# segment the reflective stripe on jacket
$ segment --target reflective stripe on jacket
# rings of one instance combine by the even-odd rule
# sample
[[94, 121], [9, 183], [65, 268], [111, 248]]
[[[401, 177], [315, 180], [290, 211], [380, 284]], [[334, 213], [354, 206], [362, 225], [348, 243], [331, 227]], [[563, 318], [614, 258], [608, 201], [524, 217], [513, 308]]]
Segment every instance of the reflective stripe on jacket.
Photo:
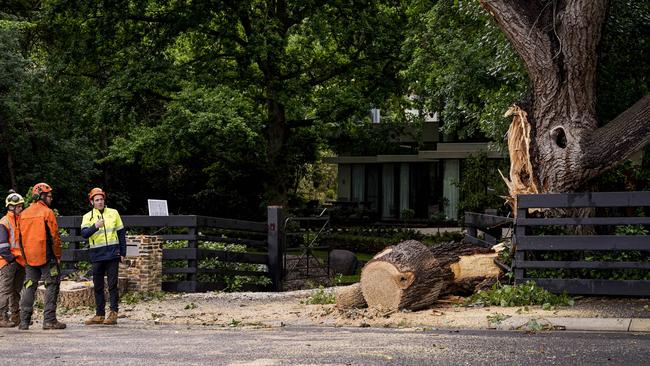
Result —
[[[89, 252], [92, 262], [107, 260], [118, 258], [126, 253], [122, 253], [121, 247], [126, 251], [126, 243], [121, 243], [118, 231], [125, 230], [120, 216], [117, 210], [106, 207], [102, 212], [94, 208], [83, 216], [81, 227], [82, 236], [86, 237], [85, 233], [90, 233], [88, 237], [90, 250]], [[98, 229], [94, 227], [95, 223], [100, 219], [104, 219], [104, 226]]]
[[48, 251], [47, 246], [51, 245], [52, 249], [52, 253], [58, 262], [61, 257], [61, 243], [56, 218], [53, 211], [44, 202], [39, 200], [31, 205], [20, 214], [19, 219], [20, 232], [22, 239], [22, 243], [25, 253], [25, 260], [28, 265], [33, 266], [41, 266], [47, 263], [52, 258], [48, 258]]
[[[24, 267], [25, 263], [20, 246], [20, 227], [19, 222], [13, 212], [8, 212], [5, 216], [0, 219], [0, 225], [4, 228], [0, 228], [0, 230], [5, 230], [7, 234], [7, 242], [0, 243], [0, 250], [4, 248], [5, 244], [9, 248], [10, 252], [15, 258], [16, 262], [17, 262]], [[0, 268], [4, 267], [8, 263], [4, 258], [0, 257]]]

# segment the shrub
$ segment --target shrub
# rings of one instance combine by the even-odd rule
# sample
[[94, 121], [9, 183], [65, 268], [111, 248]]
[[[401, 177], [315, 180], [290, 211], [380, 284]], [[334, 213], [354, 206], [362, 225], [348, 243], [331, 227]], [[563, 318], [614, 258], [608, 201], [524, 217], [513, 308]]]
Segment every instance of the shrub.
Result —
[[549, 308], [552, 306], [573, 306], [574, 300], [566, 294], [556, 295], [549, 292], [532, 281], [529, 281], [519, 285], [502, 285], [498, 283], [494, 285], [490, 290], [480, 291], [466, 300], [465, 305], [470, 306], [474, 306], [478, 305], [489, 306], [495, 305], [505, 307], [536, 305], [541, 305], [545, 308]]
[[336, 299], [335, 295], [332, 291], [326, 290], [321, 286], [306, 300], [306, 304], [315, 305], [334, 304]]
[[120, 301], [124, 303], [132, 305], [132, 304], [136, 304], [140, 302], [144, 302], [156, 300], [161, 300], [165, 298], [165, 293], [161, 291], [152, 291], [148, 292], [132, 292], [126, 293], [120, 297]]

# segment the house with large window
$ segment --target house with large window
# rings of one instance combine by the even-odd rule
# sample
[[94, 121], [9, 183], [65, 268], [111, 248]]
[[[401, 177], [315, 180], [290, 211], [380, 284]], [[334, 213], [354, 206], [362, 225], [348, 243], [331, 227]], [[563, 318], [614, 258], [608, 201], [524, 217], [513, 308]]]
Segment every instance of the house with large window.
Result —
[[[429, 219], [433, 217], [456, 220], [458, 214], [459, 190], [456, 184], [460, 179], [464, 160], [473, 155], [484, 153], [490, 159], [504, 159], [504, 154], [491, 147], [488, 142], [451, 142], [439, 132], [439, 120], [435, 115], [425, 119], [420, 132], [418, 142], [411, 134], [405, 134], [392, 138], [392, 142], [406, 148], [405, 153], [393, 154], [360, 155], [347, 154], [326, 158], [326, 162], [336, 164], [338, 168], [337, 202], [341, 204], [352, 204], [373, 213], [381, 220], [387, 221], [400, 219], [407, 213], [415, 219]], [[425, 146], [425, 149], [414, 148], [415, 145]]]

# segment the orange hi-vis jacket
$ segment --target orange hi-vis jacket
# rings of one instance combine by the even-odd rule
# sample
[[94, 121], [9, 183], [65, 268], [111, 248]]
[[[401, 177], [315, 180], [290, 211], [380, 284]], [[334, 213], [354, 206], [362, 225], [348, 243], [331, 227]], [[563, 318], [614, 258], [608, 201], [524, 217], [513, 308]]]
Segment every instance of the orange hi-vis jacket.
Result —
[[[25, 263], [20, 246], [20, 228], [19, 221], [16, 217], [13, 212], [8, 212], [5, 216], [0, 219], [0, 225], [4, 226], [5, 229], [8, 235], [8, 244], [11, 252], [16, 259], [17, 263], [24, 267]], [[4, 258], [0, 257], [0, 268], [4, 267], [8, 263]], [[1, 245], [6, 243], [0, 243]]]
[[37, 201], [31, 205], [20, 214], [20, 230], [22, 238], [22, 243], [25, 253], [25, 257], [26, 263], [30, 266], [42, 266], [48, 262], [47, 254], [48, 236], [51, 241], [53, 254], [58, 262], [61, 257], [61, 242], [58, 230], [58, 225], [53, 211], [42, 201]]

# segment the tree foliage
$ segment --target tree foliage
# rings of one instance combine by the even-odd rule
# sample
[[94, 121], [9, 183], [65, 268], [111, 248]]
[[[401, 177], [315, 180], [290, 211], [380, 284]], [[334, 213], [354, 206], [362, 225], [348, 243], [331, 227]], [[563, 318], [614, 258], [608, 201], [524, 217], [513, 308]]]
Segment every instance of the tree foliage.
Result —
[[[127, 213], [144, 213], [147, 198], [168, 198], [172, 212], [260, 218], [267, 203], [284, 202], [295, 196], [323, 197], [310, 189], [332, 179], [315, 170], [322, 155], [331, 151], [363, 154], [404, 152], [391, 136], [416, 131], [421, 119], [404, 115], [405, 108], [440, 112], [446, 134], [469, 140], [486, 136], [501, 142], [508, 121], [501, 117], [506, 108], [524, 95], [528, 82], [520, 62], [508, 43], [476, 2], [367, 0], [308, 1], [214, 0], [182, 1], [138, 0], [85, 1], [75, 0], [9, 0], [0, 8], [0, 170], [0, 192], [12, 187], [21, 192], [38, 181], [46, 181], [55, 188], [55, 204], [63, 214], [75, 214], [87, 209], [85, 194], [92, 186], [101, 186], [109, 192], [109, 204]], [[615, 116], [633, 99], [648, 92], [648, 5], [643, 2], [613, 0], [604, 32], [600, 56], [599, 111], [604, 123]], [[384, 124], [370, 128], [367, 110], [381, 107]]]

